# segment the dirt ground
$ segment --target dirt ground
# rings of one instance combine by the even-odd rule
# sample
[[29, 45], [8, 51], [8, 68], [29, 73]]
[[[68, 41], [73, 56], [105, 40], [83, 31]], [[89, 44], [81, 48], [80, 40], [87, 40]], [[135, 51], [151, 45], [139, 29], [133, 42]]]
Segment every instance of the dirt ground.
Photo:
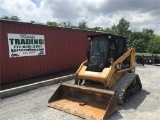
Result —
[[[60, 84], [54, 84], [56, 85], [47, 86], [36, 89], [16, 96], [10, 97], [3, 99], [0, 100], [0, 120], [84, 120], [84, 119], [52, 108], [50, 108], [46, 106], [49, 99], [59, 85]], [[143, 66], [136, 66], [136, 72], [140, 77], [142, 82], [143, 88], [143, 90], [131, 101], [124, 106], [118, 106], [118, 111], [113, 114], [106, 120], [120, 120], [118, 119], [125, 120], [158, 120], [160, 117], [160, 66], [147, 65]]]

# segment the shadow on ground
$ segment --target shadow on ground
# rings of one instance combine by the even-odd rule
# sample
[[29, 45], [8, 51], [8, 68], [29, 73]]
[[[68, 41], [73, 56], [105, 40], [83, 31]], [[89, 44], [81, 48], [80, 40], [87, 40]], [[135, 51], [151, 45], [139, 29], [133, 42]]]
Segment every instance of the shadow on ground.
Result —
[[119, 111], [117, 111], [113, 113], [109, 118], [108, 118], [104, 120], [118, 120], [123, 118]]
[[148, 92], [144, 89], [142, 89], [142, 91], [135, 96], [132, 100], [123, 106], [119, 106], [119, 110], [123, 109], [128, 110], [128, 109], [132, 109], [136, 110], [143, 101], [145, 100], [146, 96], [150, 94], [150, 92]]
[[107, 119], [105, 120], [118, 120], [123, 118], [123, 117], [120, 112], [120, 110], [127, 110], [132, 109], [136, 110], [145, 99], [147, 96], [148, 94], [149, 96], [150, 92], [147, 92], [147, 91], [143, 89], [140, 93], [136, 94], [138, 95], [134, 97], [131, 101], [127, 103], [123, 106], [118, 106], [118, 111], [117, 111], [114, 113]]

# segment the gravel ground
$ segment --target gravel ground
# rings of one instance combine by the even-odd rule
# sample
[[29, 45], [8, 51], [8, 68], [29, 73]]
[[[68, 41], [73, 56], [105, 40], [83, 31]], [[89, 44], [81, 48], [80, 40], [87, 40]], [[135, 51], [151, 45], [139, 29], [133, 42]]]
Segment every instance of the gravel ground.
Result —
[[[52, 108], [47, 107], [46, 105], [49, 99], [59, 85], [60, 84], [56, 84], [56, 85], [47, 86], [43, 87], [15, 96], [3, 99], [1, 99], [0, 104], [0, 120], [84, 120], [84, 119]], [[158, 120], [160, 117], [160, 67], [158, 66], [153, 66], [145, 65], [145, 67], [141, 66], [136, 66], [136, 72], [140, 77], [142, 82], [143, 88], [143, 90], [131, 101], [124, 106], [119, 106], [118, 111], [113, 114], [106, 120], [120, 120], [118, 119], [127, 120]]]

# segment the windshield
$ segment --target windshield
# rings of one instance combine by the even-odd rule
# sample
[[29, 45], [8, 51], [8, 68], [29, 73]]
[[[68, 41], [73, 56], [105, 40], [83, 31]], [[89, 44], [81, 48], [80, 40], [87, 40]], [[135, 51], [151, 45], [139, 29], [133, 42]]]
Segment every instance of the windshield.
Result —
[[90, 70], [98, 71], [102, 70], [105, 66], [106, 65], [107, 55], [108, 41], [106, 37], [102, 36], [95, 36], [97, 37], [92, 37], [92, 38], [89, 43], [89, 64], [88, 66]]

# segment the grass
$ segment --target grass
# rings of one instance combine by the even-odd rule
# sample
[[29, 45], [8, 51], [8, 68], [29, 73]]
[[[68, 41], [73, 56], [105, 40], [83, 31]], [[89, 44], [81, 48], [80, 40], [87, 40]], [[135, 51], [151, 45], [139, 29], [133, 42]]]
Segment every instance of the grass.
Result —
[[147, 56], [156, 55], [160, 56], [160, 54], [156, 54], [148, 53], [136, 53], [136, 55], [142, 55]]

